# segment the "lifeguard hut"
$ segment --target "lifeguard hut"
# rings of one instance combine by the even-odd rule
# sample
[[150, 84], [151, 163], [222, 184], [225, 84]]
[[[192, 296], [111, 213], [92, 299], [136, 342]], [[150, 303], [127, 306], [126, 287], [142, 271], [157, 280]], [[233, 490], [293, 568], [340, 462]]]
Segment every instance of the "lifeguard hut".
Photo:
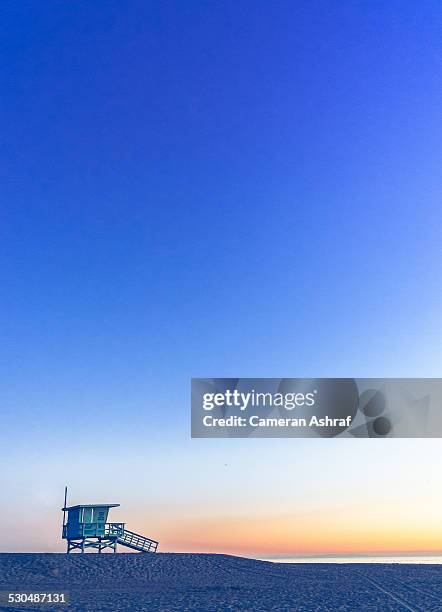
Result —
[[115, 554], [117, 550], [117, 543], [140, 552], [157, 552], [158, 542], [125, 529], [125, 523], [108, 523], [108, 514], [110, 509], [118, 506], [121, 504], [90, 504], [67, 506], [67, 487], [65, 493], [65, 501], [63, 510], [63, 521], [62, 538], [67, 540], [67, 554], [74, 550], [80, 550], [83, 554], [86, 548], [96, 548], [100, 554], [106, 548], [111, 548]]

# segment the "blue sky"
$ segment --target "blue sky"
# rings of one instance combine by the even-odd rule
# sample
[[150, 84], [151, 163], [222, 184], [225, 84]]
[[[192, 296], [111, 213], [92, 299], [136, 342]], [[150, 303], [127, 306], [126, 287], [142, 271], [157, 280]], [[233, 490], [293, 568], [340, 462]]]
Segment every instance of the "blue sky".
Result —
[[[51, 506], [66, 480], [75, 484], [78, 501], [95, 486], [107, 499], [110, 483], [89, 473], [81, 477], [74, 465], [112, 466], [121, 481], [130, 474], [154, 480], [157, 499], [166, 499], [180, 478], [189, 478], [189, 487], [212, 487], [209, 467], [195, 468], [210, 455], [212, 464], [222, 466], [234, 443], [220, 440], [215, 447], [189, 440], [189, 379], [193, 376], [439, 376], [442, 336], [440, 164], [440, 7], [438, 2], [277, 2], [106, 2], [2, 3], [0, 88], [2, 93], [0, 252], [2, 296], [0, 303], [1, 444], [10, 464], [4, 475], [8, 514], [15, 513], [28, 493], [36, 507]], [[289, 463], [298, 452], [311, 453], [310, 441], [294, 449], [274, 440], [275, 453], [283, 450]], [[237, 449], [252, 466], [264, 461], [259, 445]], [[404, 454], [425, 453], [426, 441], [401, 442]], [[319, 464], [329, 461], [330, 447], [326, 442], [313, 452]], [[124, 494], [126, 508], [138, 502], [135, 483]], [[172, 458], [175, 469], [160, 470]], [[7, 546], [21, 546], [20, 535]], [[149, 513], [149, 495], [141, 500]], [[103, 439], [90, 441], [97, 430]]]

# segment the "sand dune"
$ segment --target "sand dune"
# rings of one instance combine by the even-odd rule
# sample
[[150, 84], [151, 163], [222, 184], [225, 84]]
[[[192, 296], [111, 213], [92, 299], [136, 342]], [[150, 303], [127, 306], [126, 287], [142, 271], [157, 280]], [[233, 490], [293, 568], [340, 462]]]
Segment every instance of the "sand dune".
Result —
[[[70, 603], [64, 606], [52, 606], [52, 609], [107, 611], [116, 610], [165, 611], [198, 610], [209, 612], [213, 610], [286, 611], [341, 610], [345, 611], [368, 610], [397, 611], [407, 609], [431, 612], [442, 611], [442, 565], [330, 564], [283, 564], [252, 560], [227, 555], [159, 553], [155, 554], [86, 554], [0, 554], [0, 591], [69, 591]], [[26, 607], [0, 608], [6, 610], [40, 610], [42, 606], [28, 605]]]

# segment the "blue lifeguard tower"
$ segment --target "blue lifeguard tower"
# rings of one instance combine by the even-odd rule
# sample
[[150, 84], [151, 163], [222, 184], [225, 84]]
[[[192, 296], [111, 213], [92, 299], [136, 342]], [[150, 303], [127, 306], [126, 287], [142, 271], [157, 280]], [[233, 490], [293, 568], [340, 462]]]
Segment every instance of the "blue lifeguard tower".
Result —
[[67, 506], [67, 486], [65, 492], [65, 501], [63, 509], [63, 521], [62, 538], [67, 540], [67, 554], [74, 550], [80, 550], [83, 554], [86, 548], [96, 548], [100, 554], [106, 548], [111, 548], [115, 554], [117, 550], [117, 543], [140, 552], [157, 552], [158, 542], [125, 529], [125, 523], [107, 523], [109, 510], [121, 504], [87, 504], [71, 506]]

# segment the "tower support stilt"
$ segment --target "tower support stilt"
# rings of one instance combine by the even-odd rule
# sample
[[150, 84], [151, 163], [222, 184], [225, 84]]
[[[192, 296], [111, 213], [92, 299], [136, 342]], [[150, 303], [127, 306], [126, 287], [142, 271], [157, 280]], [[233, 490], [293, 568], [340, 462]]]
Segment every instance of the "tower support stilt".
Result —
[[108, 548], [112, 550], [115, 554], [117, 551], [117, 545], [116, 538], [99, 538], [101, 539], [93, 538], [79, 538], [75, 539], [67, 539], [67, 553], [78, 550], [82, 553], [84, 553], [86, 549], [90, 548], [93, 549], [97, 549], [99, 553]]

